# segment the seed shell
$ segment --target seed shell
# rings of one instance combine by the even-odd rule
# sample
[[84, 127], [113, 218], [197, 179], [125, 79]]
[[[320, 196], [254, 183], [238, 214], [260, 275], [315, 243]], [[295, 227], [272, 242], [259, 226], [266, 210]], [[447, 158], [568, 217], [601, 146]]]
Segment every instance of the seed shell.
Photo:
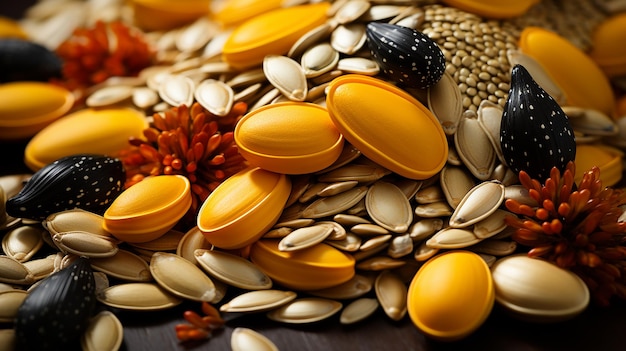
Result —
[[176, 250], [176, 254], [182, 257], [195, 264], [198, 264], [194, 254], [196, 249], [210, 249], [211, 245], [205, 238], [203, 234], [197, 226], [192, 227], [180, 240]]
[[12, 290], [0, 291], [0, 323], [10, 323], [14, 322], [16, 316], [19, 308], [28, 295], [27, 291], [16, 289], [10, 289]]
[[505, 219], [506, 217], [512, 215], [508, 211], [497, 209], [496, 211], [484, 219], [480, 221], [475, 223], [473, 227], [473, 232], [477, 237], [482, 239], [490, 237], [499, 233], [504, 230], [507, 226]]
[[440, 179], [441, 189], [449, 205], [454, 209], [456, 209], [461, 201], [465, 196], [475, 185], [472, 175], [468, 172], [466, 168], [448, 165], [441, 170]]
[[270, 289], [272, 286], [272, 280], [256, 266], [244, 258], [227, 253], [214, 250], [198, 249], [194, 252], [195, 258], [202, 268], [212, 276], [221, 281], [235, 287], [250, 290]]
[[340, 57], [339, 53], [335, 50], [327, 43], [320, 43], [306, 50], [301, 59], [300, 62], [305, 74], [306, 78], [313, 78], [321, 75], [333, 69], [337, 66]]
[[290, 233], [279, 242], [278, 249], [281, 251], [293, 251], [307, 248], [322, 242], [334, 231], [334, 227], [329, 224], [319, 224], [311, 226], [297, 229]]
[[339, 52], [346, 55], [352, 55], [362, 48], [366, 41], [366, 27], [360, 23], [350, 23], [348, 24], [343, 24], [338, 26], [332, 31], [330, 41], [332, 47]]
[[446, 135], [454, 135], [463, 113], [463, 110], [461, 94], [457, 84], [452, 77], [448, 73], [444, 73], [441, 79], [434, 85], [428, 89], [427, 97], [428, 107], [433, 114], [440, 122]]
[[192, 79], [189, 78], [182, 75], [166, 75], [162, 80], [158, 86], [158, 93], [162, 100], [172, 106], [176, 106], [185, 105], [190, 107], [194, 98], [195, 84]]
[[465, 165], [475, 177], [481, 180], [487, 180], [491, 175], [495, 167], [496, 152], [487, 135], [480, 126], [475, 112], [468, 110], [461, 119], [457, 131], [454, 136], [454, 142], [457, 153]]
[[426, 241], [426, 245], [432, 248], [445, 249], [463, 248], [477, 243], [481, 241], [481, 239], [475, 236], [471, 230], [449, 227], [439, 231], [429, 239]]
[[362, 187], [355, 188], [333, 196], [321, 198], [316, 200], [305, 208], [302, 213], [302, 216], [308, 218], [320, 218], [335, 215], [348, 209], [355, 205], [366, 196], [368, 189], [367, 187], [361, 186]]
[[346, 282], [329, 288], [307, 291], [310, 294], [319, 297], [336, 300], [345, 300], [358, 298], [370, 292], [373, 286], [373, 279], [361, 274], [355, 274], [355, 276]]
[[365, 319], [371, 315], [377, 310], [380, 305], [376, 299], [370, 298], [361, 298], [352, 302], [344, 308], [340, 316], [340, 324], [353, 324]]
[[173, 294], [183, 298], [195, 301], [204, 301], [211, 302], [215, 297], [215, 286], [208, 276], [194, 264], [179, 256], [174, 254], [162, 252], [157, 252], [152, 255], [150, 263], [150, 271], [155, 280], [163, 287]]
[[214, 115], [221, 116], [227, 115], [231, 110], [234, 100], [234, 91], [230, 86], [218, 80], [208, 79], [201, 82], [196, 88], [194, 92], [194, 96], [197, 102]]
[[110, 233], [103, 229], [104, 218], [98, 214], [77, 208], [58, 212], [51, 214], [43, 220], [42, 224], [52, 235], [66, 232], [77, 231], [83, 231], [102, 236], [111, 236]]
[[108, 306], [128, 310], [141, 310], [150, 311], [166, 309], [176, 306], [183, 302], [182, 298], [177, 297], [155, 283], [125, 283], [109, 287], [100, 291], [97, 297], [98, 301]]
[[304, 101], [307, 95], [308, 87], [304, 69], [294, 60], [285, 56], [273, 55], [269, 55], [264, 58], [263, 65], [263, 70], [269, 82], [281, 92], [284, 96], [293, 101]]
[[139, 256], [127, 250], [118, 250], [114, 256], [102, 258], [91, 258], [90, 263], [95, 270], [103, 272], [113, 277], [127, 281], [145, 282], [153, 280], [150, 272], [150, 268], [146, 261]]
[[233, 331], [231, 335], [231, 349], [234, 351], [278, 351], [278, 347], [269, 339], [263, 335], [249, 328], [237, 327]]
[[383, 271], [377, 277], [374, 284], [376, 296], [387, 316], [393, 320], [398, 321], [406, 315], [407, 311], [407, 286], [402, 282], [398, 276], [390, 271]]
[[352, 233], [347, 233], [346, 238], [341, 240], [330, 240], [326, 241], [327, 244], [332, 246], [340, 250], [349, 252], [353, 252], [358, 250], [361, 245], [362, 240], [359, 236]]
[[118, 247], [116, 241], [109, 236], [102, 236], [93, 234], [88, 232], [78, 231], [71, 231], [53, 235], [52, 238], [55, 244], [61, 251], [74, 254], [79, 256], [92, 257], [110, 257], [114, 255], [118, 252]]
[[119, 103], [131, 97], [133, 93], [133, 88], [130, 86], [126, 86], [117, 85], [113, 86], [110, 86], [99, 89], [88, 97], [85, 102], [87, 106], [92, 107], [103, 107]]
[[9, 284], [28, 285], [34, 283], [34, 277], [32, 273], [27, 268], [24, 264], [9, 256], [4, 255], [0, 255], [0, 282]]
[[268, 311], [279, 307], [293, 300], [297, 297], [296, 293], [291, 291], [273, 290], [257, 290], [244, 293], [235, 297], [226, 303], [220, 306], [220, 311], [225, 312], [259, 312]]
[[322, 298], [310, 297], [312, 298], [302, 298], [296, 299], [274, 310], [267, 312], [267, 317], [274, 321], [293, 324], [313, 323], [327, 318], [338, 312], [343, 306], [340, 302]]

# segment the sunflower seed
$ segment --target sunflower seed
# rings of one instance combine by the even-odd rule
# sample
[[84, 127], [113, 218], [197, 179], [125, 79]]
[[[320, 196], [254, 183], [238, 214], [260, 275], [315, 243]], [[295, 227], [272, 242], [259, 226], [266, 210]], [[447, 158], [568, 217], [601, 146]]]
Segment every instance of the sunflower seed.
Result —
[[170, 308], [178, 305], [184, 301], [182, 299], [172, 294], [157, 284], [151, 283], [125, 283], [123, 284], [115, 285], [102, 290], [97, 296], [98, 301], [108, 306], [128, 310], [161, 310]]
[[378, 300], [371, 298], [361, 298], [352, 302], [344, 308], [340, 316], [340, 323], [345, 325], [346, 324], [353, 324], [365, 319], [370, 316], [378, 309], [379, 305]]
[[312, 297], [310, 298], [301, 298], [291, 301], [277, 309], [267, 312], [267, 317], [273, 321], [294, 324], [313, 323], [327, 318], [335, 314], [344, 306], [339, 302], [328, 299]]
[[297, 294], [291, 291], [273, 290], [258, 290], [244, 293], [235, 297], [226, 303], [220, 306], [220, 311], [225, 312], [260, 312], [272, 310], [288, 303], [296, 298]]
[[181, 257], [174, 254], [162, 252], [157, 252], [152, 255], [150, 263], [150, 271], [155, 280], [164, 288], [173, 294], [189, 300], [211, 302], [215, 297], [215, 287], [212, 281], [202, 270], [192, 263]]
[[487, 217], [498, 209], [504, 199], [504, 193], [505, 187], [497, 181], [488, 181], [477, 185], [469, 191], [461, 201], [449, 220], [450, 226], [454, 228], [463, 228], [471, 225]]
[[249, 328], [236, 327], [231, 334], [231, 341], [230, 339], [231, 350], [236, 351], [246, 351], [250, 350], [267, 351], [278, 351], [278, 347], [269, 339], [261, 334]]
[[398, 321], [406, 315], [407, 309], [407, 286], [400, 280], [398, 276], [390, 271], [383, 271], [377, 276], [375, 283], [375, 288], [376, 296], [386, 315], [393, 320]]
[[253, 290], [270, 289], [272, 286], [272, 280], [256, 266], [249, 261], [241, 257], [219, 251], [202, 249], [198, 249], [194, 253], [196, 259], [203, 269], [216, 279], [233, 286], [244, 289]]

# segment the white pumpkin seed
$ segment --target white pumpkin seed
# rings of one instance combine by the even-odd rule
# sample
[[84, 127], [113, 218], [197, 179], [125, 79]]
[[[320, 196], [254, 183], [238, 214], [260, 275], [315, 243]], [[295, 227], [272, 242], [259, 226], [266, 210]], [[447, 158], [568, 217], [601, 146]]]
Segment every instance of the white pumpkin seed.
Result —
[[384, 235], [376, 236], [372, 238], [368, 239], [364, 242], [363, 242], [359, 248], [360, 251], [366, 251], [371, 250], [380, 246], [386, 243], [392, 238], [392, 234], [386, 234], [388, 235]]
[[359, 20], [367, 22], [372, 21], [380, 21], [392, 18], [401, 14], [407, 9], [406, 7], [394, 5], [384, 5], [372, 5], [367, 12], [360, 17]]
[[44, 278], [53, 273], [55, 269], [54, 264], [56, 255], [51, 255], [44, 258], [30, 260], [23, 263], [26, 268], [30, 271], [33, 276], [34, 280], [38, 281]]
[[215, 297], [215, 286], [209, 277], [198, 267], [189, 261], [177, 255], [163, 252], [157, 252], [152, 255], [150, 263], [150, 271], [155, 280], [164, 288], [173, 294], [190, 300], [211, 302]]
[[526, 188], [520, 184], [516, 184], [514, 185], [510, 185], [505, 187], [505, 196], [504, 194], [505, 199], [512, 199], [520, 203], [520, 204], [524, 204], [533, 207], [539, 206], [538, 205], [537, 201], [530, 196]]
[[116, 242], [111, 237], [98, 235], [82, 231], [70, 231], [52, 235], [52, 238], [55, 244], [61, 251], [81, 256], [92, 257], [110, 257], [114, 255], [118, 252], [118, 247]]
[[116, 86], [107, 86], [99, 89], [87, 97], [85, 104], [90, 107], [101, 107], [113, 105], [121, 102], [128, 99], [132, 96], [133, 92], [133, 88], [130, 86], [126, 86], [118, 85]]
[[177, 49], [182, 52], [194, 52], [204, 47], [213, 37], [217, 32], [219, 28], [215, 22], [209, 20], [208, 16], [202, 16], [191, 24], [181, 29], [176, 38], [175, 44]]
[[404, 193], [397, 187], [390, 183], [382, 181], [378, 181], [369, 187], [369, 189], [365, 198], [365, 203], [367, 211], [372, 220], [384, 228], [393, 232], [400, 233], [406, 232], [413, 219], [413, 214], [411, 206]]
[[329, 21], [328, 21], [312, 29], [306, 33], [296, 41], [288, 51], [288, 56], [292, 58], [299, 57], [304, 51], [312, 46], [316, 43], [321, 41], [329, 37], [334, 27], [334, 25]]
[[328, 240], [324, 242], [340, 250], [349, 252], [353, 252], [359, 250], [362, 240], [359, 236], [352, 233], [347, 233], [345, 239], [341, 240]]
[[567, 97], [563, 90], [551, 77], [545, 70], [543, 66], [532, 57], [518, 50], [507, 50], [507, 58], [512, 68], [517, 64], [524, 66], [536, 82], [560, 105], [566, 105]]
[[167, 232], [158, 238], [147, 242], [139, 243], [131, 243], [130, 246], [136, 247], [147, 250], [156, 251], [171, 251], [176, 250], [185, 233], [172, 229]]
[[[337, 182], [328, 184], [317, 192], [316, 195], [321, 197], [337, 195], [338, 194], [351, 189], [358, 185], [358, 181], [351, 181]], [[323, 184], [325, 183], [320, 183]]]
[[335, 214], [340, 213], [350, 208], [355, 205], [366, 196], [368, 188], [364, 186], [355, 188], [336, 195], [322, 198], [316, 200], [305, 208], [302, 212], [302, 216], [306, 218], [318, 218], [335, 215]]
[[390, 233], [388, 230], [379, 225], [370, 223], [360, 223], [355, 225], [350, 228], [350, 232], [363, 236], [370, 236], [385, 235]]
[[387, 256], [376, 256], [364, 259], [356, 264], [356, 268], [361, 270], [368, 271], [382, 271], [399, 268], [405, 265], [407, 261], [392, 258]]
[[19, 308], [28, 295], [27, 291], [16, 289], [10, 289], [12, 290], [0, 291], [0, 323], [13, 323], [17, 314]]
[[103, 272], [110, 276], [127, 281], [144, 282], [152, 281], [152, 276], [150, 272], [150, 268], [145, 260], [139, 256], [127, 250], [119, 250], [114, 256], [102, 258], [91, 258], [90, 261], [91, 265], [95, 270]]
[[435, 233], [443, 228], [443, 220], [438, 218], [432, 218], [428, 219], [422, 219], [412, 224], [409, 230], [409, 236], [416, 242], [421, 241], [431, 236]]
[[575, 131], [590, 135], [601, 136], [611, 136], [615, 135], [619, 132], [619, 128], [613, 119], [600, 111], [592, 109], [584, 109], [584, 111], [580, 117], [573, 118], [569, 120], [572, 127]]
[[402, 282], [398, 276], [390, 271], [383, 271], [377, 277], [374, 285], [377, 299], [388, 317], [393, 320], [398, 321], [406, 315], [407, 311], [407, 286]]
[[220, 311], [225, 312], [259, 312], [268, 311], [279, 307], [293, 300], [297, 297], [296, 293], [291, 291], [273, 290], [257, 290], [244, 293], [235, 297], [226, 303], [220, 306]]
[[43, 245], [43, 235], [45, 231], [38, 227], [28, 226], [22, 226], [11, 230], [4, 234], [2, 241], [2, 248], [5, 254], [12, 257], [20, 262], [28, 261]]
[[168, 104], [172, 106], [179, 106], [184, 104], [189, 107], [192, 105], [194, 97], [195, 85], [192, 79], [189, 78], [182, 75], [176, 75], [168, 74], [162, 78], [158, 87], [158, 92], [161, 99]]
[[473, 229], [473, 233], [479, 238], [483, 239], [491, 237], [499, 233], [507, 227], [505, 220], [506, 217], [511, 215], [511, 213], [505, 210], [497, 209], [496, 211], [484, 219], [474, 224]]
[[304, 70], [299, 63], [289, 57], [276, 55], [267, 55], [263, 61], [263, 71], [269, 82], [281, 92], [286, 97], [293, 101], [303, 101], [306, 99], [308, 88]]
[[448, 227], [439, 231], [426, 241], [426, 245], [432, 248], [445, 249], [451, 249], [464, 248], [476, 244], [482, 240], [474, 235], [472, 231], [465, 229]]
[[270, 289], [272, 286], [272, 280], [255, 265], [243, 258], [229, 253], [214, 250], [198, 249], [194, 253], [196, 259], [200, 266], [213, 277], [232, 286], [244, 289], [253, 290]]
[[461, 119], [454, 137], [454, 143], [459, 156], [465, 165], [475, 177], [481, 180], [487, 180], [491, 175], [495, 166], [496, 152], [489, 138], [480, 125], [475, 112], [467, 110]]
[[267, 317], [274, 321], [293, 324], [313, 323], [327, 318], [335, 314], [342, 308], [342, 303], [328, 299], [313, 297], [309, 298], [302, 298], [291, 301], [277, 309], [267, 312]]
[[198, 264], [194, 253], [196, 249], [210, 249], [212, 245], [207, 241], [202, 233], [197, 226], [192, 227], [180, 240], [176, 250], [176, 254], [180, 256], [197, 265]]
[[42, 223], [43, 225], [52, 235], [66, 232], [79, 231], [88, 232], [96, 235], [112, 237], [110, 233], [103, 229], [104, 222], [104, 218], [97, 214], [80, 209], [72, 209], [49, 215]]
[[414, 212], [418, 217], [429, 218], [448, 216], [452, 214], [453, 210], [448, 203], [444, 201], [437, 202], [428, 204], [418, 205], [415, 208]]
[[334, 226], [327, 224], [319, 224], [308, 227], [300, 228], [295, 230], [279, 241], [278, 248], [281, 251], [295, 251], [313, 246], [324, 241], [334, 230]]
[[355, 21], [355, 20], [363, 15], [370, 9], [370, 5], [369, 1], [363, 0], [349, 0], [342, 5], [336, 12], [334, 16], [334, 20], [340, 24], [344, 24]]
[[96, 296], [99, 301], [108, 306], [128, 310], [161, 310], [170, 308], [179, 305], [183, 300], [169, 292], [157, 284], [153, 283], [126, 283], [112, 286], [104, 289]]
[[335, 68], [336, 67], [340, 57], [339, 53], [335, 50], [327, 43], [320, 43], [307, 49], [302, 56], [300, 62], [305, 74], [306, 78], [311, 78], [319, 76]]
[[440, 179], [441, 189], [449, 205], [454, 209], [456, 209], [463, 198], [475, 185], [474, 179], [473, 178], [466, 168], [453, 166], [448, 165], [444, 167], [440, 173]]
[[417, 203], [421, 204], [425, 204], [443, 201], [446, 199], [442, 190], [439, 185], [431, 185], [426, 187], [422, 187], [414, 196]]
[[515, 252], [517, 248], [517, 244], [515, 241], [507, 240], [488, 239], [480, 242], [468, 248], [470, 250], [481, 253], [496, 256], [503, 256], [510, 255]]
[[83, 351], [105, 351], [109, 350], [113, 351], [119, 349], [123, 340], [123, 326], [117, 317], [111, 311], [101, 311], [89, 320], [87, 327], [81, 338], [81, 346]]
[[370, 316], [378, 309], [379, 305], [378, 300], [371, 298], [360, 298], [350, 303], [350, 304], [345, 307], [340, 315], [340, 324], [353, 324], [363, 320]]
[[388, 255], [393, 258], [399, 258], [409, 254], [413, 251], [413, 241], [409, 234], [404, 234], [406, 235], [397, 236], [392, 239], [390, 244], [387, 250]]
[[424, 241], [415, 251], [414, 256], [415, 260], [419, 262], [424, 262], [431, 258], [439, 252], [439, 248], [430, 247], [427, 243], [427, 241]]
[[504, 199], [504, 192], [505, 188], [501, 183], [494, 181], [487, 181], [479, 184], [470, 190], [461, 201], [450, 218], [449, 225], [454, 228], [463, 228], [471, 225], [487, 217], [498, 209]]
[[342, 240], [346, 238], [347, 236], [347, 232], [345, 228], [343, 226], [336, 222], [330, 221], [321, 221], [317, 223], [320, 224], [330, 225], [333, 229], [333, 230], [330, 235], [325, 239], [327, 240]]
[[222, 54], [224, 45], [227, 41], [231, 34], [233, 30], [232, 28], [226, 28], [216, 34], [209, 42], [204, 48], [203, 52], [202, 52], [201, 56], [206, 59], [212, 59], [218, 57]]
[[234, 100], [234, 91], [230, 86], [220, 81], [212, 79], [208, 79], [201, 82], [196, 88], [194, 94], [196, 101], [211, 113], [218, 116], [224, 116], [230, 113]]
[[454, 135], [463, 113], [463, 108], [461, 94], [457, 84], [450, 74], [446, 72], [436, 84], [428, 89], [427, 100], [429, 109], [441, 124], [446, 135]]
[[132, 101], [134, 105], [142, 109], [147, 109], [155, 105], [159, 102], [159, 97], [156, 91], [146, 87], [137, 87], [132, 89]]
[[424, 182], [406, 178], [403, 178], [396, 181], [394, 181], [394, 185], [398, 187], [405, 195], [406, 199], [412, 199], [421, 188], [423, 183]]
[[309, 294], [319, 297], [336, 300], [345, 300], [358, 298], [368, 293], [373, 288], [373, 279], [367, 276], [356, 273], [350, 280], [339, 285], [328, 288], [318, 290], [308, 291]]
[[278, 351], [278, 347], [269, 339], [263, 335], [249, 328], [237, 327], [232, 331], [230, 343], [232, 351]]
[[366, 40], [366, 28], [364, 24], [360, 23], [351, 23], [347, 24], [343, 24], [338, 26], [332, 31], [330, 41], [332, 47], [339, 52], [348, 55], [352, 55], [362, 48]]
[[355, 180], [362, 183], [375, 181], [390, 173], [388, 170], [380, 166], [374, 165], [364, 165], [351, 163], [353, 164], [348, 164], [320, 175], [317, 181], [330, 183], [344, 181], [351, 181]]
[[353, 215], [345, 214], [336, 214], [333, 218], [334, 221], [344, 226], [346, 226], [350, 227], [359, 224], [371, 224], [371, 223], [368, 219], [361, 217]]

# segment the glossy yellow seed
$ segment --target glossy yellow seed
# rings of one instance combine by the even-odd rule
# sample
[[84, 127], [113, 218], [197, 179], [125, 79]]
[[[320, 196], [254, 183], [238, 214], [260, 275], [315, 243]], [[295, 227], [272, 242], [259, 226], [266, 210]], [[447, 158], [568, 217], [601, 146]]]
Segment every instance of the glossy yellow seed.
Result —
[[499, 19], [504, 18], [510, 18], [517, 17], [522, 15], [539, 0], [524, 0], [510, 1], [488, 0], [444, 0], [443, 2], [448, 5], [455, 8], [489, 18], [495, 18]]

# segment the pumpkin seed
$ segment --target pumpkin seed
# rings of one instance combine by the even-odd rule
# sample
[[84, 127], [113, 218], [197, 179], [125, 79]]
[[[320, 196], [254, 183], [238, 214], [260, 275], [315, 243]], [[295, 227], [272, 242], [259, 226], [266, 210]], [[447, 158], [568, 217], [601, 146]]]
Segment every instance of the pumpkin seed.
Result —
[[319, 76], [333, 69], [337, 66], [340, 57], [339, 53], [335, 50], [327, 43], [320, 43], [306, 50], [302, 56], [300, 62], [305, 74], [306, 78], [311, 78]]
[[409, 254], [409, 253], [413, 252], [413, 240], [408, 233], [404, 235], [398, 236], [393, 238], [387, 250], [388, 255], [393, 258], [399, 258]]
[[344, 308], [340, 316], [340, 324], [353, 324], [363, 320], [370, 316], [378, 309], [379, 305], [378, 300], [371, 298], [361, 298], [352, 302]]
[[422, 187], [415, 195], [415, 200], [420, 204], [425, 204], [443, 201], [446, 199], [442, 190], [440, 186], [436, 185], [430, 185], [432, 186]]
[[271, 229], [263, 235], [263, 238], [270, 239], [281, 239], [285, 237], [289, 234], [294, 230], [293, 228], [285, 227], [279, 227], [281, 228], [277, 228]]
[[150, 241], [139, 243], [129, 243], [134, 247], [140, 248], [145, 250], [158, 251], [171, 251], [176, 250], [182, 238], [186, 234], [176, 230], [170, 229], [170, 230], [158, 238]]
[[386, 243], [392, 238], [392, 234], [388, 234], [386, 235], [381, 235], [368, 239], [364, 242], [363, 242], [359, 248], [360, 251], [366, 251], [371, 250], [380, 246]]
[[226, 303], [220, 306], [220, 311], [225, 312], [259, 312], [268, 311], [279, 307], [293, 300], [297, 297], [296, 293], [291, 291], [273, 290], [257, 290], [244, 293], [235, 297]]
[[449, 205], [454, 209], [456, 209], [463, 198], [475, 185], [474, 181], [470, 173], [463, 167], [450, 166], [449, 165], [444, 167], [440, 173], [440, 177], [441, 189]]
[[155, 280], [164, 288], [173, 294], [189, 300], [211, 302], [215, 297], [215, 286], [209, 277], [198, 267], [189, 261], [177, 255], [163, 252], [157, 252], [152, 255], [150, 263], [150, 271]]
[[169, 292], [157, 284], [153, 283], [126, 283], [115, 285], [102, 290], [97, 296], [98, 301], [108, 306], [128, 310], [158, 310], [167, 309], [179, 305], [183, 300]]
[[458, 85], [449, 73], [444, 73], [441, 79], [434, 85], [428, 88], [427, 99], [427, 104], [430, 110], [433, 114], [440, 122], [446, 135], [453, 135], [456, 131], [463, 113], [463, 109], [461, 95]]
[[319, 297], [336, 300], [344, 300], [358, 298], [368, 293], [372, 288], [374, 280], [369, 277], [360, 274], [356, 274], [349, 280], [339, 285], [328, 288], [318, 290], [308, 291], [309, 294]]
[[495, 166], [496, 153], [487, 135], [480, 126], [475, 112], [468, 110], [461, 119], [457, 131], [454, 136], [454, 143], [459, 156], [465, 165], [475, 177], [481, 180], [488, 180]]
[[509, 240], [488, 239], [480, 242], [468, 248], [473, 251], [485, 254], [496, 256], [503, 256], [510, 255], [516, 251], [517, 247], [517, 242]]
[[202, 233], [197, 226], [192, 227], [180, 240], [176, 250], [176, 254], [182, 257], [195, 264], [198, 264], [194, 254], [196, 249], [211, 249], [211, 244], [207, 241]]
[[288, 57], [294, 58], [299, 56], [307, 49], [314, 45], [314, 43], [321, 41], [330, 36], [334, 26], [331, 22], [326, 22], [312, 29], [306, 33], [296, 41], [288, 51]]
[[358, 216], [346, 214], [336, 214], [333, 218], [334, 221], [342, 225], [347, 226], [353, 226], [359, 224], [371, 224], [371, 223], [368, 219]]
[[398, 268], [403, 266], [407, 263], [404, 260], [396, 259], [386, 256], [373, 256], [375, 257], [368, 258], [361, 261], [356, 264], [356, 268], [361, 270], [370, 271], [381, 271]]
[[225, 83], [218, 80], [208, 79], [201, 82], [196, 88], [194, 94], [196, 101], [211, 113], [218, 116], [225, 116], [230, 112], [234, 101], [234, 92], [232, 88]]
[[135, 87], [132, 91], [132, 101], [134, 105], [142, 109], [147, 109], [155, 105], [159, 102], [159, 97], [157, 93], [153, 90], [149, 88], [145, 87]]
[[281, 92], [286, 97], [293, 101], [304, 101], [307, 95], [308, 88], [304, 69], [294, 60], [286, 56], [272, 55], [267, 55], [263, 61], [263, 71], [269, 82]]
[[28, 295], [27, 291], [16, 289], [10, 289], [12, 290], [0, 291], [0, 323], [10, 323], [14, 322], [16, 316], [19, 308]]
[[226, 253], [214, 250], [199, 249], [194, 252], [195, 258], [203, 269], [216, 279], [233, 286], [244, 289], [253, 290], [270, 289], [272, 286], [272, 280], [255, 265], [249, 261], [241, 257]]
[[89, 320], [87, 327], [81, 338], [81, 346], [83, 351], [110, 350], [118, 350], [122, 344], [123, 338], [123, 326], [117, 317], [111, 311], [101, 311]]
[[54, 234], [52, 237], [55, 244], [61, 251], [70, 253], [81, 256], [92, 257], [110, 257], [114, 255], [119, 251], [116, 242], [109, 236], [103, 236], [81, 231], [69, 231], [64, 233]]
[[165, 102], [172, 106], [179, 106], [184, 104], [189, 107], [192, 105], [194, 96], [195, 86], [194, 82], [190, 78], [180, 75], [176, 75], [168, 74], [162, 78], [158, 86], [158, 92], [161, 99]]
[[564, 105], [567, 100], [567, 96], [563, 90], [551, 77], [545, 70], [543, 66], [532, 57], [518, 50], [507, 50], [506, 55], [509, 62], [512, 67], [518, 64], [524, 66], [529, 72], [535, 81], [560, 105]]
[[237, 327], [232, 331], [230, 344], [233, 351], [246, 351], [250, 350], [265, 351], [278, 351], [277, 347], [271, 340], [259, 333], [249, 328]]
[[331, 183], [331, 182], [350, 181], [355, 180], [362, 183], [375, 181], [390, 173], [389, 171], [380, 166], [374, 165], [362, 165], [351, 163], [330, 171], [319, 176], [317, 181]]
[[15, 330], [11, 328], [12, 329], [0, 329], [0, 345], [5, 345], [7, 348], [7, 350], [13, 350], [15, 347], [16, 341]]
[[497, 209], [496, 211], [484, 219], [474, 224], [473, 229], [473, 233], [479, 238], [484, 239], [490, 237], [499, 233], [507, 227], [505, 220], [507, 216], [511, 215], [511, 213], [505, 210]]
[[80, 209], [71, 209], [51, 214], [41, 222], [43, 225], [52, 235], [75, 231], [82, 231], [105, 237], [111, 237], [110, 233], [103, 229], [104, 218], [98, 214]]
[[347, 24], [342, 24], [338, 26], [332, 31], [330, 41], [332, 47], [339, 52], [348, 55], [353, 55], [362, 48], [366, 41], [366, 28], [364, 24], [358, 23], [351, 23]]
[[388, 230], [376, 224], [368, 223], [360, 223], [355, 225], [350, 228], [350, 232], [360, 235], [365, 236], [372, 236], [385, 235], [390, 233]]
[[438, 231], [442, 229], [443, 225], [443, 220], [438, 218], [431, 218], [429, 219], [422, 219], [412, 224], [409, 230], [409, 236], [416, 242], [423, 240], [431, 236]]
[[331, 225], [322, 223], [308, 227], [300, 228], [295, 230], [280, 241], [278, 247], [280, 251], [293, 251], [303, 249], [317, 244], [323, 241], [334, 231], [334, 227]]
[[150, 268], [144, 259], [137, 255], [127, 250], [119, 250], [114, 256], [101, 258], [91, 258], [90, 263], [95, 270], [103, 272], [110, 276], [127, 281], [144, 282], [152, 281], [152, 276], [150, 272]]
[[483, 100], [480, 104], [477, 113], [477, 119], [480, 126], [483, 130], [491, 143], [496, 154], [501, 162], [505, 163], [500, 142], [500, 129], [503, 111], [503, 107], [498, 104], [491, 102], [488, 100]]
[[611, 136], [615, 135], [619, 132], [619, 128], [613, 119], [600, 111], [592, 109], [584, 109], [583, 114], [579, 117], [569, 119], [571, 126], [575, 131], [591, 135], [606, 136]]
[[530, 196], [527, 188], [520, 184], [516, 184], [514, 185], [510, 185], [505, 187], [505, 196], [504, 194], [505, 199], [512, 199], [520, 203], [520, 204], [524, 204], [533, 207], [539, 206], [538, 205], [537, 201]]
[[208, 17], [201, 17], [194, 22], [184, 28], [181, 28], [179, 33], [176, 37], [175, 44], [177, 49], [182, 52], [194, 52], [200, 49], [206, 45], [218, 31], [218, 27], [216, 23], [212, 21], [210, 21]]
[[374, 285], [377, 299], [388, 317], [393, 320], [398, 321], [406, 315], [407, 311], [407, 298], [408, 290], [406, 285], [402, 282], [398, 276], [390, 271], [383, 271], [377, 277]]
[[398, 16], [407, 11], [407, 7], [400, 6], [394, 5], [386, 5], [383, 4], [379, 5], [372, 5], [367, 12], [360, 17], [359, 20], [367, 22], [374, 21], [380, 21], [393, 18], [392, 17]]
[[447, 202], [441, 201], [438, 202], [416, 206], [414, 212], [418, 217], [429, 218], [448, 216], [452, 214], [453, 210]]
[[365, 198], [368, 188], [363, 186], [361, 187], [355, 188], [336, 195], [322, 198], [316, 200], [305, 208], [302, 212], [302, 216], [306, 218], [318, 218], [335, 215], [348, 209], [357, 204], [361, 199]]
[[347, 233], [345, 239], [339, 240], [328, 240], [324, 242], [340, 250], [349, 252], [353, 252], [359, 250], [362, 240], [360, 237], [352, 233]]
[[342, 303], [328, 299], [313, 297], [309, 298], [304, 298], [296, 299], [274, 310], [267, 312], [267, 317], [274, 321], [293, 324], [313, 323], [327, 318], [335, 314], [342, 308]]
[[[358, 185], [358, 181], [351, 181], [337, 182], [328, 184], [317, 192], [316, 195], [320, 197], [337, 195], [338, 194], [351, 189]], [[325, 183], [320, 183], [323, 184]]]
[[504, 199], [504, 193], [505, 187], [498, 182], [494, 181], [480, 183], [470, 190], [461, 201], [450, 218], [449, 223], [452, 228], [463, 228], [473, 224], [487, 217], [498, 209]]
[[12, 257], [20, 262], [24, 262], [30, 259], [43, 245], [43, 240], [42, 236], [44, 232], [41, 228], [29, 226], [23, 226], [11, 230], [5, 234], [2, 240], [2, 248], [5, 254]]
[[355, 21], [355, 20], [363, 15], [370, 9], [370, 5], [369, 1], [363, 0], [349, 0], [339, 7], [334, 16], [334, 20], [340, 24], [344, 24]]
[[44, 278], [53, 273], [55, 269], [54, 264], [55, 259], [56, 255], [50, 255], [50, 256], [43, 258], [31, 260], [23, 262], [24, 266], [30, 271], [33, 276], [34, 280], [38, 281]]
[[333, 230], [330, 235], [325, 239], [327, 240], [342, 240], [346, 238], [347, 236], [347, 232], [343, 226], [336, 222], [330, 221], [321, 221], [317, 223], [320, 224], [328, 225], [332, 226]]
[[110, 86], [104, 87], [99, 89], [93, 93], [85, 100], [85, 104], [90, 107], [101, 107], [113, 105], [121, 102], [128, 99], [132, 96], [133, 92], [133, 88], [130, 86], [122, 86], [118, 85], [116, 86]]
[[475, 236], [472, 231], [465, 229], [448, 227], [439, 231], [426, 241], [426, 245], [433, 248], [446, 249], [451, 249], [462, 248], [473, 245], [481, 241], [481, 239]]
[[393, 232], [400, 233], [406, 232], [413, 219], [413, 214], [411, 206], [404, 193], [397, 187], [390, 183], [382, 181], [376, 181], [369, 189], [365, 198], [365, 203], [368, 214], [373, 221], [384, 228]]
[[439, 252], [439, 249], [428, 245], [427, 241], [424, 241], [416, 250], [414, 254], [414, 257], [416, 261], [420, 262], [424, 262], [431, 258]]

